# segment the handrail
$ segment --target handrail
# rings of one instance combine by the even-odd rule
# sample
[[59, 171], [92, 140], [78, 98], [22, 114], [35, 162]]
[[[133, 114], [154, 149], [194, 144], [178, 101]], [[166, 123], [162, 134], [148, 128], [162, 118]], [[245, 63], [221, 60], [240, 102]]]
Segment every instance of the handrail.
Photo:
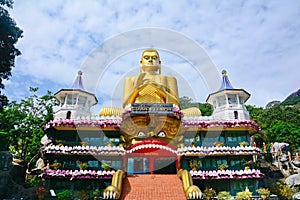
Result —
[[186, 170], [180, 169], [177, 173], [178, 177], [182, 180], [183, 189], [186, 197], [188, 199], [200, 199], [202, 195], [201, 191], [197, 186], [193, 185], [193, 181], [191, 176], [189, 172]]
[[114, 174], [113, 176], [111, 185], [106, 188], [103, 192], [103, 195], [104, 199], [119, 199], [121, 195], [122, 189], [122, 181], [125, 176], [125, 173], [121, 170], [117, 170]]

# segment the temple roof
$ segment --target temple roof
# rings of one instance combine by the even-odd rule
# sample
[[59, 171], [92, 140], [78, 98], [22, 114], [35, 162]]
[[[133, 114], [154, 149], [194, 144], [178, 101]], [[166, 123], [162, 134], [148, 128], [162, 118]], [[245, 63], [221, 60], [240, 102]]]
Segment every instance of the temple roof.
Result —
[[250, 94], [246, 91], [243, 89], [237, 89], [232, 86], [227, 75], [227, 74], [226, 70], [223, 70], [222, 73], [222, 83], [220, 88], [216, 92], [209, 94], [208, 98], [207, 96], [206, 102], [212, 104], [212, 98], [210, 97], [217, 95], [222, 95], [226, 93], [235, 93], [239, 94], [240, 97], [244, 99], [244, 102], [246, 102], [250, 96]]
[[222, 84], [218, 91], [231, 89], [235, 89], [231, 84], [227, 75], [227, 74], [226, 70], [223, 70], [222, 73]]
[[72, 89], [77, 89], [84, 90], [82, 78], [82, 71], [78, 71], [78, 74], [72, 86]]
[[72, 93], [73, 94], [75, 92], [84, 93], [89, 96], [91, 96], [92, 100], [91, 106], [92, 105], [94, 105], [98, 103], [98, 101], [95, 95], [95, 94], [88, 92], [84, 89], [83, 85], [82, 74], [83, 74], [82, 71], [78, 71], [77, 76], [70, 89], [62, 89], [55, 93], [54, 95], [60, 102], [60, 95], [64, 96], [68, 93]]

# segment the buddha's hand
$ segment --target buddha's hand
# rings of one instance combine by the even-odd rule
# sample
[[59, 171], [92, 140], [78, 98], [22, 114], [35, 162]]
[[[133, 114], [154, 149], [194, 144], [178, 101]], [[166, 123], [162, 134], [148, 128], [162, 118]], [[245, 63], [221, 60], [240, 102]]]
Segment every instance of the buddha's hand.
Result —
[[104, 199], [115, 199], [119, 197], [118, 191], [116, 187], [111, 185], [109, 186], [103, 191], [103, 195]]
[[193, 185], [189, 187], [186, 191], [186, 196], [191, 199], [200, 199], [202, 195], [201, 191], [197, 186]]

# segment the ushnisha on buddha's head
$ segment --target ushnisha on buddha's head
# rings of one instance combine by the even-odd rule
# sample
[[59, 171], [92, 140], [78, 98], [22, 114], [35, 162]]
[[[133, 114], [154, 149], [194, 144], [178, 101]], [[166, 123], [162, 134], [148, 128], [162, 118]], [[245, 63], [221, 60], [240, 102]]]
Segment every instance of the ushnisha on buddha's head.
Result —
[[161, 63], [159, 55], [157, 51], [153, 49], [146, 49], [142, 54], [142, 56], [140, 62], [140, 73], [158, 74], [162, 73], [161, 72]]

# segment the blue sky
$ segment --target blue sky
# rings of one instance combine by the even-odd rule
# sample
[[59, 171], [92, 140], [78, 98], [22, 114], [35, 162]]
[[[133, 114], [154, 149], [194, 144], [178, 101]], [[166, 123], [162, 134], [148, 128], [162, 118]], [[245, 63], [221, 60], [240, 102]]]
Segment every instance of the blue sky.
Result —
[[[237, 88], [242, 88], [252, 94], [247, 104], [264, 106], [271, 100], [284, 100], [290, 93], [299, 89], [300, 59], [300, 1], [216, 1], [144, 1], [135, 1], [61, 0], [43, 1], [33, 0], [27, 1], [15, 0], [14, 7], [10, 12], [17, 24], [24, 32], [24, 37], [18, 41], [17, 47], [23, 54], [16, 59], [16, 65], [12, 72], [11, 80], [5, 82], [7, 88], [3, 91], [12, 101], [28, 96], [28, 86], [39, 87], [42, 95], [48, 90], [55, 92], [63, 88], [70, 88], [79, 70], [83, 67], [92, 53], [108, 40], [116, 38], [129, 31], [153, 28], [174, 32], [181, 36], [185, 36], [199, 45], [211, 60], [220, 77], [222, 69], [226, 69], [233, 86]], [[138, 73], [138, 67], [141, 51], [148, 46], [133, 47], [125, 53], [119, 55], [106, 66], [104, 75], [97, 80], [85, 79], [85, 71], [83, 70], [83, 77], [88, 89], [95, 93], [100, 102], [98, 106], [110, 104], [110, 99], [119, 99], [118, 94], [122, 93], [122, 82], [125, 75]], [[163, 72], [179, 76], [178, 80], [180, 96], [189, 95], [196, 101], [204, 102], [211, 90], [205, 82], [205, 72], [200, 76], [193, 72], [188, 59], [181, 57], [179, 52], [175, 52], [168, 49], [159, 49], [160, 54], [163, 65]], [[168, 44], [178, 44], [179, 49], [183, 44], [175, 40]], [[105, 66], [98, 66], [95, 60], [93, 71]], [[155, 48], [155, 43], [149, 42], [150, 46]], [[194, 52], [189, 52], [194, 56], [199, 56]], [[188, 93], [190, 89], [194, 90], [192, 94]], [[93, 83], [96, 88], [89, 87]], [[217, 88], [220, 82], [216, 82]]]

